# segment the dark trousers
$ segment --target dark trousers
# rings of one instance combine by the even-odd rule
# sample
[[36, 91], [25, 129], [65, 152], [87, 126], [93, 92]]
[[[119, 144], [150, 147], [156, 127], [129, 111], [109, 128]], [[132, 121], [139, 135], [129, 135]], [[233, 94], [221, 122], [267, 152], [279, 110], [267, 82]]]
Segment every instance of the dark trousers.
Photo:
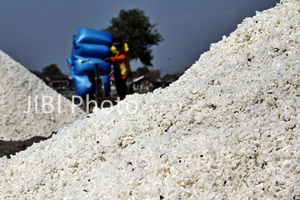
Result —
[[125, 97], [128, 93], [127, 91], [128, 91], [126, 83], [127, 79], [128, 78], [123, 79], [121, 73], [119, 65], [115, 64], [114, 67], [114, 71], [115, 83], [116, 87], [117, 95], [120, 96], [120, 99], [124, 99]]

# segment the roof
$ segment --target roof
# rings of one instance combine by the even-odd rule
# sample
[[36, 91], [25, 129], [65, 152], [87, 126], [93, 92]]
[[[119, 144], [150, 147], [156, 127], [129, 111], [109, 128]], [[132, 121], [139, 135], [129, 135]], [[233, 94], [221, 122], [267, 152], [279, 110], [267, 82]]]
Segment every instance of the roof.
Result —
[[140, 76], [140, 77], [133, 79], [132, 82], [137, 82], [143, 79], [144, 78], [146, 77], [144, 76]]
[[48, 77], [52, 80], [55, 79], [69, 79], [69, 77], [61, 72], [58, 72]]
[[146, 77], [152, 81], [161, 81], [160, 74], [160, 70], [150, 70], [149, 73], [148, 73], [144, 76]]

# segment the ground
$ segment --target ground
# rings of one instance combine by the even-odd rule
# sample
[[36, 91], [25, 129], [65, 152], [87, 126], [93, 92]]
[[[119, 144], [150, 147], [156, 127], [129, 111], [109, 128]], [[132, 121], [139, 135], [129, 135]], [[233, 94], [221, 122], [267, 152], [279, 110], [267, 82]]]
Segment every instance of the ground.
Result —
[[[11, 155], [15, 155], [18, 152], [22, 151], [26, 149], [34, 143], [37, 143], [43, 140], [49, 139], [51, 136], [47, 138], [47, 137], [36, 136], [34, 137], [33, 137], [23, 141], [8, 141], [0, 140], [0, 157], [6, 156], [7, 158], [11, 158]], [[56, 133], [51, 133], [54, 134]]]

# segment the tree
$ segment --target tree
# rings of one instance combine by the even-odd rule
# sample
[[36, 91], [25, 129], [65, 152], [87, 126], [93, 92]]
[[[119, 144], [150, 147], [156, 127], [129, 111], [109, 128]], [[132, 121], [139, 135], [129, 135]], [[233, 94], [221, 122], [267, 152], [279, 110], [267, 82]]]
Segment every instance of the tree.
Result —
[[47, 66], [42, 69], [42, 74], [45, 76], [50, 76], [56, 73], [61, 72], [61, 71], [56, 64], [52, 64], [48, 66]]
[[115, 17], [110, 21], [111, 25], [105, 29], [107, 31], [114, 35], [121, 35], [124, 41], [128, 43], [130, 51], [129, 52], [129, 56], [130, 60], [134, 59], [138, 59], [146, 66], [152, 66], [152, 62], [151, 62], [153, 58], [152, 51], [150, 48], [153, 45], [158, 45], [163, 39], [162, 35], [158, 32], [155, 28], [157, 24], [151, 24], [149, 19], [142, 10], [138, 9], [124, 10], [122, 9], [120, 12], [118, 17]]

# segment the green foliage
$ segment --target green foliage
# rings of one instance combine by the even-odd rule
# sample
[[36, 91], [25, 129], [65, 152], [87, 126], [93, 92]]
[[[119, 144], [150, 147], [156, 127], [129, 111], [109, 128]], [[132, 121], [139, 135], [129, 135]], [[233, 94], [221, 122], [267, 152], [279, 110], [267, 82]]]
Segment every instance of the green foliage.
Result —
[[153, 45], [158, 45], [163, 39], [162, 35], [155, 29], [156, 24], [151, 24], [149, 19], [142, 10], [138, 9], [124, 10], [122, 9], [120, 12], [118, 17], [114, 17], [110, 22], [111, 24], [108, 28], [104, 29], [114, 35], [122, 35], [124, 42], [127, 42], [130, 50], [129, 53], [130, 60], [134, 59], [138, 59], [146, 66], [152, 66], [152, 62], [153, 57], [151, 47]]
[[61, 71], [56, 64], [52, 64], [48, 66], [47, 66], [42, 69], [42, 74], [45, 76], [50, 76], [56, 73], [61, 72]]

